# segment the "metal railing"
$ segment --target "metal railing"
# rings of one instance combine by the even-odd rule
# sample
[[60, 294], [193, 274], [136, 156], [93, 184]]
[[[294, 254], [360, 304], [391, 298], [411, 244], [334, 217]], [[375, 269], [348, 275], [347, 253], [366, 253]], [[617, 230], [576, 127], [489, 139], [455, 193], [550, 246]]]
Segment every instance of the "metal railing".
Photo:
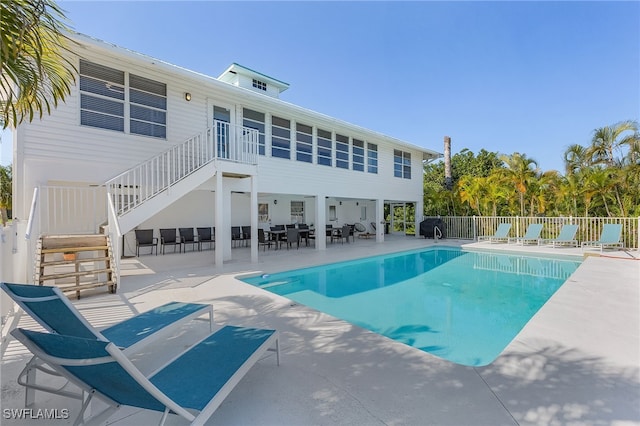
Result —
[[114, 206], [117, 215], [121, 216], [149, 199], [166, 190], [178, 182], [210, 162], [218, 159], [245, 164], [257, 164], [259, 134], [257, 130], [238, 126], [233, 126], [225, 122], [215, 121], [213, 127], [137, 165], [106, 182], [106, 186]]
[[640, 238], [640, 217], [554, 217], [484, 216], [445, 216], [437, 218], [444, 222], [445, 226], [444, 234], [447, 238], [477, 240], [478, 236], [492, 235], [500, 223], [511, 223], [512, 227], [509, 236], [514, 237], [522, 237], [525, 233], [528, 226], [533, 223], [543, 224], [541, 238], [556, 238], [564, 224], [575, 224], [579, 225], [576, 237], [579, 242], [598, 240], [601, 235], [604, 224], [623, 224], [622, 239], [625, 249], [638, 249]]

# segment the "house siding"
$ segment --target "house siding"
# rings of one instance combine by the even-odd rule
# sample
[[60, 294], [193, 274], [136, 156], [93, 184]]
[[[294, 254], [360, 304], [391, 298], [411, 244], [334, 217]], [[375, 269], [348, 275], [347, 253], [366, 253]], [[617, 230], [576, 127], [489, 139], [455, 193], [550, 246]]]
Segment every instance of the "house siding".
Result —
[[[232, 121], [241, 125], [243, 108], [265, 113], [266, 156], [259, 156], [257, 170], [257, 188], [260, 202], [272, 202], [276, 193], [286, 195], [283, 203], [271, 206], [274, 212], [286, 218], [290, 199], [305, 201], [305, 211], [312, 215], [315, 209], [316, 197], [329, 197], [330, 203], [339, 206], [339, 222], [360, 220], [360, 206], [367, 206], [367, 216], [375, 216], [376, 201], [422, 202], [422, 159], [426, 150], [392, 138], [280, 100], [265, 94], [241, 88], [140, 55], [99, 42], [90, 41], [77, 52], [86, 60], [164, 83], [167, 88], [167, 140], [80, 125], [79, 88], [74, 86], [69, 97], [51, 115], [20, 126], [17, 130], [18, 155], [23, 161], [15, 166], [15, 176], [21, 176], [14, 207], [19, 217], [27, 217], [34, 187], [53, 182], [101, 184], [132, 167], [204, 131], [211, 126], [213, 104], [231, 107]], [[213, 226], [213, 214], [203, 214], [201, 209], [210, 211], [213, 198], [199, 199], [216, 188], [213, 177], [182, 200], [194, 206], [195, 212], [186, 218], [182, 205], [174, 204], [141, 225], [158, 228], [165, 226]], [[280, 117], [291, 121], [291, 158], [287, 159], [270, 157], [271, 116]], [[313, 146], [312, 163], [295, 160], [295, 126], [297, 122], [313, 127]], [[333, 152], [332, 167], [317, 164], [316, 148], [318, 128], [333, 132]], [[349, 169], [336, 168], [335, 133], [350, 137]], [[394, 148], [411, 153], [411, 179], [394, 177]], [[234, 226], [250, 223], [249, 197], [235, 197], [231, 200], [239, 206], [230, 220]], [[365, 172], [352, 170], [352, 138], [365, 142]], [[376, 144], [378, 149], [378, 173], [367, 172], [366, 143]], [[249, 181], [235, 183], [241, 191], [250, 191]], [[360, 200], [341, 205], [340, 199]], [[187, 92], [191, 94], [191, 101], [184, 99]]]

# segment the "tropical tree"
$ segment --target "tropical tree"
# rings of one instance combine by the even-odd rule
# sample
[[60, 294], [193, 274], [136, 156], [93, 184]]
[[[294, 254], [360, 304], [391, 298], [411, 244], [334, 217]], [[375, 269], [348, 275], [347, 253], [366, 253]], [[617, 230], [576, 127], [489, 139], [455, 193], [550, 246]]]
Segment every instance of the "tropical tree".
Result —
[[7, 220], [7, 211], [12, 209], [12, 170], [11, 165], [7, 166], [0, 166], [0, 225], [4, 225]]
[[525, 198], [531, 181], [535, 178], [538, 171], [537, 162], [523, 154], [515, 152], [510, 155], [503, 155], [499, 158], [504, 162], [506, 168], [501, 171], [505, 177], [516, 191], [518, 195], [520, 207], [520, 215], [525, 216]]
[[590, 166], [588, 155], [587, 148], [578, 144], [571, 144], [565, 151], [564, 155], [565, 169], [566, 175], [574, 174], [585, 168]]
[[612, 167], [623, 164], [623, 157], [616, 157], [615, 153], [625, 147], [629, 147], [629, 152], [634, 158], [636, 151], [636, 146], [639, 140], [638, 133], [638, 125], [636, 121], [626, 120], [628, 121], [622, 121], [613, 125], [595, 129], [591, 142], [591, 146], [587, 150], [592, 165], [603, 164], [608, 167]]
[[484, 194], [483, 183], [486, 178], [480, 177], [474, 177], [469, 175], [465, 175], [459, 180], [457, 185], [460, 198], [462, 202], [466, 202], [478, 215], [482, 215], [481, 201]]
[[44, 113], [49, 114], [70, 92], [70, 87], [75, 81], [75, 67], [65, 55], [67, 50], [65, 46], [71, 41], [64, 34], [69, 28], [62, 22], [66, 19], [61, 9], [51, 0], [0, 0], [0, 15], [2, 23], [0, 34], [0, 117], [2, 128], [15, 127], [27, 118], [30, 122], [37, 116], [42, 117]]

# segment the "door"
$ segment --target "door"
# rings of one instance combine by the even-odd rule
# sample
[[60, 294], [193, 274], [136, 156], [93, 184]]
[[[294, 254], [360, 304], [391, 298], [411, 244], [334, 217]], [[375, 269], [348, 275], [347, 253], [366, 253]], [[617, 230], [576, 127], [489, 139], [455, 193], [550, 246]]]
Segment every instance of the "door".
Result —
[[415, 203], [395, 203], [391, 205], [390, 223], [391, 233], [396, 234], [411, 235], [415, 235]]
[[232, 134], [233, 116], [231, 112], [232, 111], [231, 107], [215, 103], [212, 105], [211, 112], [213, 119], [213, 124], [215, 141], [217, 152], [217, 158], [229, 159], [232, 139]]

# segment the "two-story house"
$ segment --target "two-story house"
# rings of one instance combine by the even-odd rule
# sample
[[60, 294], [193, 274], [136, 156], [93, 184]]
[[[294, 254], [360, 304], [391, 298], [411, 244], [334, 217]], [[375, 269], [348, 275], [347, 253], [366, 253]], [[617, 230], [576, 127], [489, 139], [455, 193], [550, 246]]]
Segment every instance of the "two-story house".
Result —
[[[417, 213], [423, 210], [423, 162], [441, 158], [441, 154], [281, 100], [280, 95], [289, 84], [234, 63], [217, 78], [205, 75], [80, 34], [71, 34], [70, 53], [79, 73], [71, 94], [50, 115], [19, 126], [14, 132], [13, 174], [14, 178], [13, 216], [18, 219], [17, 257], [16, 280], [30, 281], [29, 270], [38, 236], [54, 233], [97, 233], [107, 229], [118, 256], [135, 254], [134, 228], [215, 227], [216, 246], [211, 260], [218, 264], [232, 258], [231, 226], [268, 227], [275, 224], [306, 223], [322, 231], [327, 224], [363, 223], [379, 243], [384, 240], [385, 224], [385, 207], [413, 205]], [[258, 259], [256, 231], [251, 234], [252, 259]], [[314, 248], [325, 251], [327, 242], [319, 237]], [[417, 230], [420, 213], [407, 226]], [[396, 224], [392, 229], [403, 229], [404, 224]]]

